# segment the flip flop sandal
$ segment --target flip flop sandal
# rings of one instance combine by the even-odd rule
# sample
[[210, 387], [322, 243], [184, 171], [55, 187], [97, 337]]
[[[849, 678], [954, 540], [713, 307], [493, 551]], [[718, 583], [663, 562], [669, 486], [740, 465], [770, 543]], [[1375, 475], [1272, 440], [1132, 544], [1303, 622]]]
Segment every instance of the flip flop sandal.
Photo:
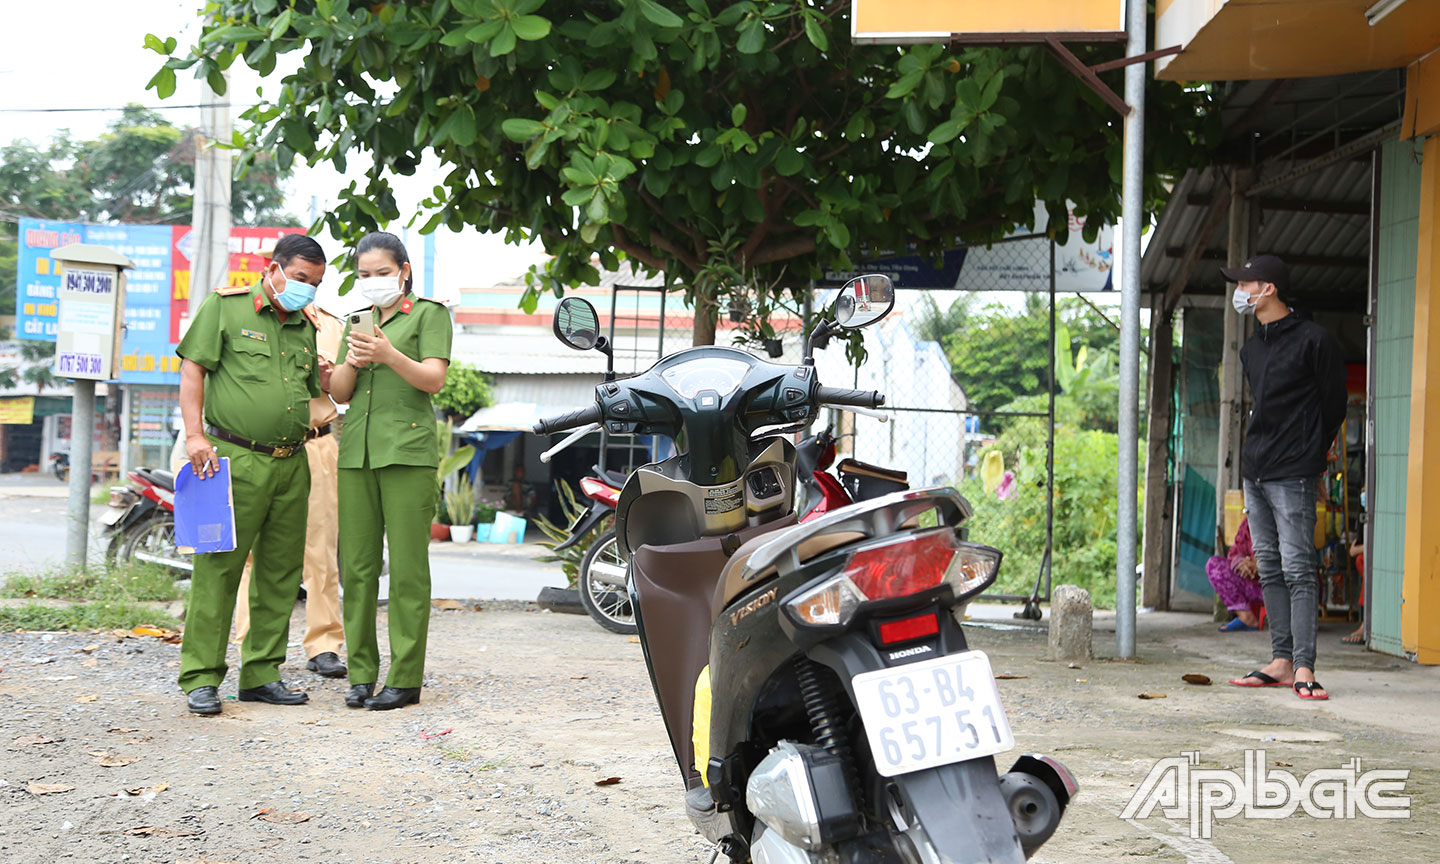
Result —
[[1242, 620], [1237, 617], [1226, 624], [1217, 628], [1221, 632], [1234, 632], [1249, 631], [1258, 629], [1245, 624]]
[[1258, 670], [1251, 672], [1239, 679], [1233, 679], [1229, 681], [1230, 684], [1241, 687], [1261, 687], [1286, 686], [1281, 682], [1266, 674]]
[[1307, 682], [1297, 681], [1292, 686], [1298, 697], [1303, 700], [1307, 700], [1324, 701], [1329, 699], [1329, 694], [1315, 695], [1314, 691], [1317, 689], [1324, 690], [1324, 686], [1317, 682]]

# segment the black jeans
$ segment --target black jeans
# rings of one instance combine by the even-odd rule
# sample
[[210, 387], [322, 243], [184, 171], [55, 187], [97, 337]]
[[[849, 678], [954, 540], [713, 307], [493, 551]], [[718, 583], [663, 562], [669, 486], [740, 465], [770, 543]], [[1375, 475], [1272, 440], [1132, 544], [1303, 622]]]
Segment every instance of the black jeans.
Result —
[[1318, 477], [1258, 482], [1244, 480], [1245, 501], [1271, 635], [1273, 658], [1293, 660], [1293, 666], [1314, 669], [1318, 612], [1318, 575], [1314, 539]]

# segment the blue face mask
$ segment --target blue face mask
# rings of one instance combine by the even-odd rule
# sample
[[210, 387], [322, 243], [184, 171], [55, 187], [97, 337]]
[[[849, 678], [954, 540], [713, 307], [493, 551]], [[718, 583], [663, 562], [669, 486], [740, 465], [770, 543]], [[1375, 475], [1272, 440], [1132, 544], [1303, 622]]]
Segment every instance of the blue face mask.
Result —
[[[289, 279], [284, 276], [283, 271], [276, 268], [283, 281], [283, 289], [275, 293], [274, 302], [287, 312], [297, 311], [311, 304], [315, 299], [317, 287], [298, 280]], [[272, 289], [274, 286], [274, 279], [272, 278]]]

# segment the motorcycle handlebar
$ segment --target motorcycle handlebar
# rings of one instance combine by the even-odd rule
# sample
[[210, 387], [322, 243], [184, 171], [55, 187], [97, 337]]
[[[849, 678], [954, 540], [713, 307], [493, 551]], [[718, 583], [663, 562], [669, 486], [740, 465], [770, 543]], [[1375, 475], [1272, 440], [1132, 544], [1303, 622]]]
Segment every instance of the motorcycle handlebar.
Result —
[[820, 386], [816, 392], [816, 398], [819, 403], [840, 406], [853, 406], [865, 408], [878, 408], [884, 404], [885, 396], [878, 391], [868, 391]]
[[597, 404], [554, 417], [541, 419], [535, 423], [534, 430], [536, 434], [544, 435], [592, 424], [602, 423], [604, 419], [601, 407]]

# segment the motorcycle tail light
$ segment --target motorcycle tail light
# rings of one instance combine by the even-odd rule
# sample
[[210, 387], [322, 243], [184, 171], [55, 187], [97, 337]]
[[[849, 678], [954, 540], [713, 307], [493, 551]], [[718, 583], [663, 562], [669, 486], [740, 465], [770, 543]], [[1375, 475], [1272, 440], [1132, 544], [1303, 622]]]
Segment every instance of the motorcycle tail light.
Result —
[[799, 595], [787, 603], [792, 614], [802, 623], [820, 626], [846, 624], [862, 603], [915, 595], [948, 583], [957, 602], [973, 596], [994, 582], [1003, 553], [996, 549], [959, 540], [951, 528], [942, 528], [907, 534], [855, 549], [842, 572]]
[[580, 480], [580, 486], [583, 494], [592, 499], [614, 506], [618, 501], [619, 492], [607, 484], [593, 478], [586, 477]]

